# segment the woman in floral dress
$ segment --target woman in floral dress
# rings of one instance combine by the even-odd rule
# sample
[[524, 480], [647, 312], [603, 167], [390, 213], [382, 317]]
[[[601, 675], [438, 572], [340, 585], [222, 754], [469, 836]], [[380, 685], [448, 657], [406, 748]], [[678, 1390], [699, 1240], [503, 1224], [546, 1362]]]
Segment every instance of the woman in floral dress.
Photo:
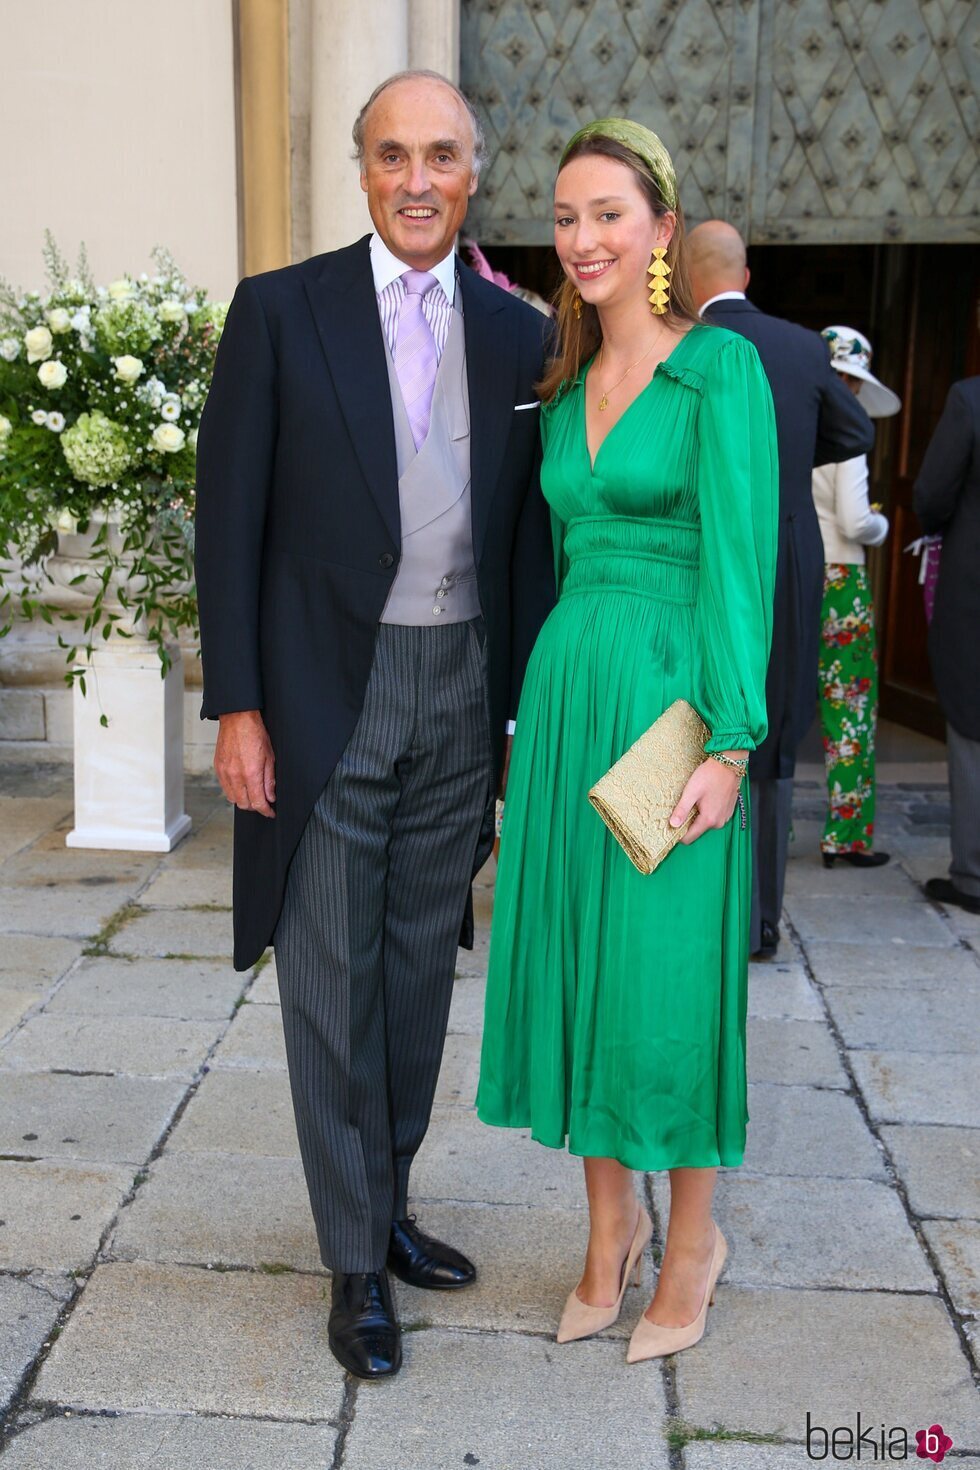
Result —
[[[881, 866], [889, 860], [889, 854], [873, 850], [875, 803], [875, 742], [878, 695], [878, 666], [872, 597], [865, 564], [865, 547], [882, 544], [889, 530], [888, 519], [869, 503], [867, 459], [865, 455], [814, 470], [813, 493], [825, 550], [825, 574], [819, 671], [820, 704], [828, 795], [828, 809], [821, 845], [824, 864], [830, 868], [838, 859], [860, 867]], [[822, 334], [830, 347], [832, 364], [872, 418], [889, 416], [899, 411], [901, 401], [869, 372], [872, 349], [866, 337], [850, 327], [827, 327]]]

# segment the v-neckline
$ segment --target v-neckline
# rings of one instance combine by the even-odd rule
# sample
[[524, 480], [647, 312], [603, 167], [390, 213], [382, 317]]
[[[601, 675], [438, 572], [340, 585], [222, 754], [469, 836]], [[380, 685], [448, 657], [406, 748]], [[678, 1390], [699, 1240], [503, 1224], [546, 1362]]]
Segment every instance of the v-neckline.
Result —
[[685, 332], [668, 355], [657, 364], [649, 381], [634, 398], [604, 436], [593, 458], [588, 438], [587, 408], [586, 401], [586, 377], [598, 351], [592, 354], [582, 369], [579, 380], [583, 389], [581, 418], [582, 432], [586, 458], [590, 471], [590, 477], [594, 478], [599, 456], [608, 440], [648, 391], [663, 368], [667, 366], [686, 342], [689, 336], [704, 323], [694, 322]]

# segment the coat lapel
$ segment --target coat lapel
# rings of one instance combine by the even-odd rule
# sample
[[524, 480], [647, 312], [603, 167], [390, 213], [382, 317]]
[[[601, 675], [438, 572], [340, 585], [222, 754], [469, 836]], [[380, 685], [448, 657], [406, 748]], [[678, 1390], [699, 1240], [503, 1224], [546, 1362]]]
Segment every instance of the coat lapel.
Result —
[[471, 499], [474, 559], [479, 566], [491, 505], [509, 435], [517, 381], [517, 355], [513, 349], [514, 327], [510, 313], [503, 311], [507, 299], [501, 288], [479, 279], [465, 264], [458, 268], [463, 305], [470, 422]]
[[309, 273], [304, 284], [337, 397], [368, 485], [396, 546], [401, 544], [397, 462], [391, 398], [382, 329], [370, 261], [367, 236], [352, 247], [321, 258], [319, 270]]

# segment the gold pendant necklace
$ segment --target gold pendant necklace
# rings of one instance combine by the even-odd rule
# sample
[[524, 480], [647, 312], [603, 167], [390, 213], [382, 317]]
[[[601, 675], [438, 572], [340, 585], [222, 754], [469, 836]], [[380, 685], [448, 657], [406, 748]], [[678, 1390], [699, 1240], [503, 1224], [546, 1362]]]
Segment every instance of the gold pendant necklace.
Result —
[[[635, 361], [609, 389], [602, 392], [598, 406], [598, 411], [605, 411], [608, 405], [608, 395], [616, 389], [635, 368], [648, 357], [660, 339], [658, 337], [641, 357]], [[601, 369], [604, 346], [604, 342], [599, 351], [599, 368]]]

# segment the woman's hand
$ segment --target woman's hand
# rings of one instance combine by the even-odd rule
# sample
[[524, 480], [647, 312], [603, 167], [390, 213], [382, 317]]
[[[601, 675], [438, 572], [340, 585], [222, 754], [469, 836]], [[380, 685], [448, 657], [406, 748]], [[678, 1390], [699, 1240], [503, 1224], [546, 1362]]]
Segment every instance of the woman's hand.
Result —
[[[737, 801], [741, 777], [737, 771], [709, 757], [695, 771], [687, 783], [670, 818], [671, 827], [681, 827], [692, 809], [697, 806], [698, 813], [680, 841], [689, 846], [707, 830], [723, 828], [731, 818]], [[725, 754], [739, 760], [746, 760], [747, 753], [743, 751], [726, 751]]]

